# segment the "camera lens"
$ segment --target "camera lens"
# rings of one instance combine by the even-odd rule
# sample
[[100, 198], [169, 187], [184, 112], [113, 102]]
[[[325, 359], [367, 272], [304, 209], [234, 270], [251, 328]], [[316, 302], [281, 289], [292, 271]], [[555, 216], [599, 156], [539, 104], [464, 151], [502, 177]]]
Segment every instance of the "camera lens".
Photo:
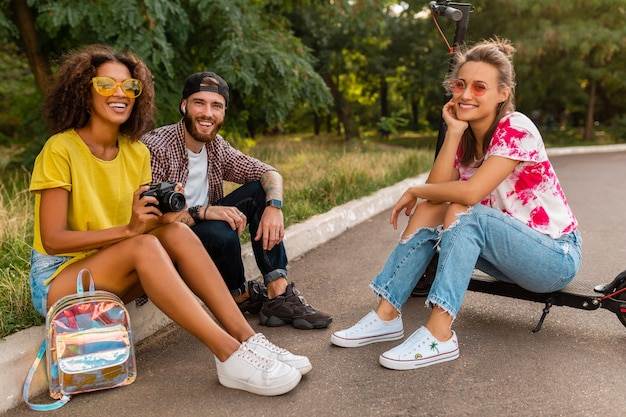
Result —
[[163, 195], [162, 204], [163, 208], [162, 212], [179, 212], [183, 210], [186, 204], [186, 200], [184, 194], [177, 192], [168, 192]]

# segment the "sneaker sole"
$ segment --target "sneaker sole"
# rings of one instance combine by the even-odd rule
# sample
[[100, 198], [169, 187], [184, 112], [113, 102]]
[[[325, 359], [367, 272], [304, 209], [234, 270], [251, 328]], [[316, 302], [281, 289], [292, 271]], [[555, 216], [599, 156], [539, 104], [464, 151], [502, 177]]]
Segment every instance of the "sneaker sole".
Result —
[[380, 355], [379, 360], [380, 365], [387, 368], [395, 370], [410, 370], [428, 366], [434, 364], [440, 363], [453, 360], [459, 358], [459, 350], [457, 350], [420, 360], [396, 360]]
[[351, 348], [358, 347], [380, 342], [391, 341], [395, 341], [403, 338], [404, 334], [403, 329], [402, 331], [393, 333], [389, 333], [384, 335], [374, 336], [368, 338], [354, 339], [350, 339], [342, 338], [333, 334], [331, 336], [331, 342], [335, 345], [340, 347]]
[[260, 324], [269, 327], [276, 327], [283, 326], [289, 324], [298, 329], [306, 330], [327, 328], [330, 323], [332, 322], [332, 318], [310, 322], [304, 319], [296, 319], [292, 320], [286, 319], [282, 319], [276, 316], [266, 316], [260, 311], [259, 316]]
[[241, 380], [218, 374], [218, 379], [221, 384], [226, 387], [245, 391], [259, 395], [266, 396], [275, 396], [284, 394], [295, 388], [301, 380], [302, 376], [295, 368], [291, 368], [294, 370], [292, 379], [280, 385], [276, 385], [268, 387], [254, 385]]

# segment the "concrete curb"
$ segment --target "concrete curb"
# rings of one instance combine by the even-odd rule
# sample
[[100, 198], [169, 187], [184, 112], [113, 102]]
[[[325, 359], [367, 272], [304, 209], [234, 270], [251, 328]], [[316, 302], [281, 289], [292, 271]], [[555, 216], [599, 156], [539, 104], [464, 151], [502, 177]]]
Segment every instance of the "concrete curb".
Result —
[[[359, 199], [334, 208], [328, 212], [314, 217], [302, 223], [291, 226], [286, 230], [284, 242], [289, 256], [293, 260], [322, 244], [336, 237], [347, 230], [391, 207], [406, 188], [413, 184], [424, 183], [428, 174], [422, 174], [381, 190], [370, 196]], [[18, 405], [22, 400], [22, 389], [25, 377], [40, 347], [44, 334], [44, 326], [39, 326], [21, 331], [8, 337], [0, 343], [0, 414]], [[151, 302], [139, 309], [132, 304], [128, 305], [132, 319], [135, 341], [142, 340], [172, 322], [158, 310]], [[548, 155], [553, 156], [587, 153], [602, 153], [626, 151], [626, 144], [614, 145], [548, 149]], [[246, 244], [242, 252], [248, 280], [260, 278], [250, 244]], [[45, 373], [39, 369], [31, 386], [31, 397], [48, 389]]]

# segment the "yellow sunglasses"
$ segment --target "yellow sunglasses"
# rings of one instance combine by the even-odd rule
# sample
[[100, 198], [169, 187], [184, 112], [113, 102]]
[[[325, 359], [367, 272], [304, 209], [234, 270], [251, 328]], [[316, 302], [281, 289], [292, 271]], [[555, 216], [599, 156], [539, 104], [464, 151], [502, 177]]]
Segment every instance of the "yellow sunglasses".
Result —
[[94, 88], [98, 94], [105, 97], [112, 96], [120, 85], [125, 95], [130, 98], [137, 98], [142, 92], [142, 85], [140, 80], [132, 78], [125, 80], [121, 82], [117, 82], [111, 78], [102, 76], [103, 77], [96, 77], [92, 78], [92, 81]]

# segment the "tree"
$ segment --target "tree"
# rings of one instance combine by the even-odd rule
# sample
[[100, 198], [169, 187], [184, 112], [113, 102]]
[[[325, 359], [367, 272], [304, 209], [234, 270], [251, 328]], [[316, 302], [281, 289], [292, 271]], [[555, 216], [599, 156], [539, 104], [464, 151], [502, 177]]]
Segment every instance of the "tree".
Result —
[[36, 31], [35, 22], [32, 12], [24, 1], [16, 0], [11, 0], [10, 4], [15, 20], [18, 29], [22, 39], [27, 57], [37, 85], [40, 91], [45, 92], [47, 86], [51, 78], [51, 71], [49, 62], [46, 56], [41, 52]]
[[[285, 120], [293, 107], [304, 101], [321, 113], [331, 102], [331, 97], [322, 79], [313, 69], [314, 57], [285, 27], [286, 22], [263, 13], [263, 2], [255, 0], [174, 0], [165, 2], [158, 0], [126, 0], [122, 9], [116, 2], [59, 0], [32, 0], [28, 1], [11, 0], [12, 9], [0, 15], [0, 35], [3, 39], [20, 45], [28, 57], [33, 73], [53, 73], [50, 64], [65, 52], [85, 44], [104, 43], [118, 48], [131, 50], [145, 60], [154, 73], [157, 92], [158, 119], [160, 123], [171, 123], [179, 117], [178, 108], [182, 86], [186, 77], [194, 71], [211, 70], [224, 76], [231, 86], [231, 103], [225, 127], [227, 131], [243, 135], [249, 130], [255, 131], [261, 126], [272, 126]], [[46, 83], [37, 75], [37, 84], [41, 87]]]
[[[517, 63], [518, 80], [524, 80], [526, 90], [533, 89], [534, 103], [559, 103], [551, 109], [576, 109], [580, 105], [584, 106], [584, 140], [593, 141], [595, 120], [606, 121], [626, 111], [626, 107], [615, 105], [623, 102], [623, 90], [626, 85], [623, 63], [626, 58], [626, 39], [623, 35], [623, 23], [626, 16], [626, 0], [583, 0], [575, 2], [566, 2], [558, 0], [545, 0], [541, 2], [530, 2], [523, 0], [480, 0], [479, 12], [474, 16], [483, 36], [490, 37], [497, 34], [512, 39], [518, 50]], [[582, 93], [587, 97], [580, 102]], [[598, 111], [599, 103], [603, 107]]]
[[[445, 91], [442, 84], [443, 79], [449, 68], [450, 57], [446, 42], [437, 31], [428, 7], [421, 1], [412, 1], [396, 18], [387, 25], [391, 35], [391, 44], [386, 52], [395, 68], [397, 81], [396, 86], [398, 93], [404, 97], [408, 105], [410, 117], [410, 125], [416, 130], [423, 119], [431, 126], [437, 126], [441, 118], [441, 108]], [[442, 28], [444, 36], [450, 43], [454, 33], [454, 24], [450, 19], [438, 18], [437, 22]], [[425, 114], [420, 118], [419, 114], [421, 109]]]
[[[126, 0], [123, 11], [114, 3], [95, 0], [0, 0], [0, 38], [5, 45], [0, 58], [9, 63], [16, 44], [28, 59], [34, 76], [22, 77], [18, 83], [45, 86], [45, 77], [54, 71], [53, 63], [63, 52], [84, 44], [100, 42], [132, 50], [148, 62], [155, 75], [159, 124], [177, 121], [181, 87], [188, 73], [210, 69], [224, 76], [231, 86], [231, 101], [224, 131], [232, 134], [253, 136], [299, 118], [311, 118], [318, 133], [325, 118], [327, 127], [334, 123], [347, 140], [360, 137], [361, 131], [408, 115], [412, 130], [426, 123], [433, 127], [439, 122], [443, 93], [441, 81], [449, 66], [448, 49], [432, 24], [428, 2], [419, 0]], [[495, 36], [510, 38], [518, 50], [515, 57], [518, 85], [516, 100], [519, 109], [529, 114], [536, 110], [555, 114], [566, 112], [575, 116], [585, 128], [585, 138], [591, 139], [594, 124], [618, 120], [626, 113], [626, 75], [622, 63], [626, 58], [626, 38], [622, 37], [626, 0], [593, 0], [529, 2], [525, 0], [474, 0], [466, 38], [468, 44]], [[5, 119], [9, 109], [25, 107], [22, 96], [4, 96], [9, 87], [0, 88], [0, 111]], [[449, 19], [438, 18], [444, 34], [451, 42], [455, 23]], [[31, 128], [31, 121], [12, 124], [23, 129]], [[5, 136], [34, 137], [31, 131], [26, 134]]]
[[315, 112], [324, 113], [333, 102], [321, 76], [314, 69], [315, 60], [309, 49], [296, 37], [286, 29], [290, 23], [278, 14], [264, 13], [264, 3], [239, 0], [211, 0], [212, 7], [206, 7], [206, 1], [196, 1], [190, 17], [195, 36], [206, 39], [213, 39], [215, 42], [197, 42], [192, 45], [191, 53], [186, 57], [191, 68], [201, 69], [206, 68], [208, 56], [212, 67], [234, 86], [233, 105], [246, 110], [238, 116], [238, 122], [247, 127], [248, 134], [253, 136], [261, 126], [272, 127], [283, 122], [292, 110], [304, 103]]
[[308, 2], [285, 13], [291, 22], [293, 31], [313, 52], [318, 59], [316, 69], [323, 78], [333, 97], [337, 117], [347, 141], [360, 137], [359, 123], [353, 108], [355, 104], [349, 97], [352, 88], [360, 94], [363, 90], [354, 81], [368, 71], [364, 69], [369, 59], [376, 59], [371, 54], [378, 50], [385, 41], [372, 42], [373, 38], [384, 38], [383, 8], [386, 2], [379, 0], [336, 0], [338, 1]]

